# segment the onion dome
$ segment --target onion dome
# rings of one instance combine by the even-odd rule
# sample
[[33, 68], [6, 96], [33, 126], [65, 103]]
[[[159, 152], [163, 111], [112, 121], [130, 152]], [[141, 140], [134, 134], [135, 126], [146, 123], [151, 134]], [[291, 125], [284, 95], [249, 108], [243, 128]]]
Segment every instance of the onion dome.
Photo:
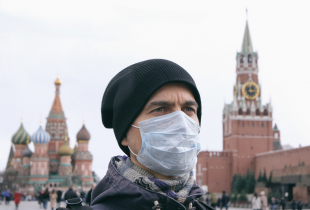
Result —
[[88, 131], [85, 126], [85, 124], [83, 124], [83, 125], [79, 132], [78, 131], [76, 138], [77, 136], [77, 141], [82, 140], [86, 140], [86, 141], [90, 140], [91, 136], [90, 138], [90, 133]]
[[59, 148], [58, 153], [60, 155], [72, 155], [74, 151], [72, 150], [74, 149], [71, 149], [68, 143], [68, 141], [64, 141], [66, 142]]
[[59, 78], [58, 76], [54, 83], [56, 85], [61, 85], [62, 83], [62, 82]]
[[32, 157], [30, 156], [34, 153], [29, 149], [28, 144], [27, 146], [23, 151], [22, 153], [23, 157]]
[[13, 144], [28, 144], [30, 140], [30, 136], [26, 131], [23, 126], [23, 123], [21, 123], [20, 127], [17, 132], [13, 135], [12, 140], [11, 140]]
[[31, 140], [32, 140], [34, 144], [47, 144], [50, 140], [50, 135], [43, 129], [41, 125], [40, 125], [39, 129], [32, 135]]

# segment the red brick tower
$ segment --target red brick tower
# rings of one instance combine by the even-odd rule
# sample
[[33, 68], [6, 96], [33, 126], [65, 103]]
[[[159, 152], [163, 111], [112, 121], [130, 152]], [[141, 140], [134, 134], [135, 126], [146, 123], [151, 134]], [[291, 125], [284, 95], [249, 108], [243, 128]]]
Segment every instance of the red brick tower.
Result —
[[252, 43], [249, 31], [248, 22], [246, 22], [246, 26], [242, 46], [241, 52], [237, 53], [236, 79], [236, 83], [234, 87], [233, 100], [232, 104], [225, 104], [223, 112], [223, 151], [232, 150], [237, 151], [237, 161], [232, 168], [232, 174], [240, 173], [241, 174], [245, 174], [248, 169], [254, 171], [254, 155], [256, 154], [273, 150], [273, 143], [274, 135], [272, 127], [272, 107], [271, 103], [263, 105], [261, 101], [261, 94], [258, 76], [258, 57], [257, 53], [253, 51]]
[[48, 148], [48, 144], [50, 140], [50, 136], [47, 132], [43, 130], [42, 126], [40, 125], [39, 129], [32, 135], [31, 139], [33, 142], [35, 147], [35, 151], [34, 152], [31, 156], [31, 164], [32, 162], [30, 173], [31, 174], [30, 179], [30, 183], [37, 183], [44, 184], [49, 178], [49, 165]]
[[48, 145], [48, 153], [50, 161], [49, 165], [49, 169], [52, 175], [53, 174], [57, 174], [58, 170], [58, 167], [60, 163], [60, 157], [58, 153], [58, 151], [62, 144], [64, 144], [65, 140], [65, 136], [67, 136], [67, 130], [66, 119], [62, 108], [59, 93], [60, 95], [60, 86], [62, 82], [58, 77], [55, 82], [54, 81], [56, 88], [56, 93], [54, 101], [51, 110], [47, 119], [46, 130], [50, 135], [51, 139]]
[[80, 130], [77, 134], [77, 138], [78, 146], [73, 156], [74, 162], [74, 173], [78, 176], [81, 181], [83, 186], [89, 186], [93, 183], [92, 168], [92, 156], [88, 149], [88, 145], [90, 138], [90, 134], [86, 128], [84, 123], [82, 127]]
[[249, 31], [248, 22], [246, 24], [241, 50], [236, 57], [237, 62], [236, 69], [236, 82], [233, 93], [233, 102], [229, 104], [224, 104], [223, 117], [223, 151], [203, 151], [199, 153], [196, 169], [196, 179], [199, 185], [206, 186], [210, 192], [221, 192], [224, 190], [230, 193], [232, 179], [235, 174], [246, 174], [248, 170], [253, 171], [257, 175], [257, 163], [254, 158], [260, 153], [268, 152], [274, 150], [281, 149], [280, 136], [280, 132], [277, 127], [272, 128], [272, 106], [270, 102], [264, 106], [261, 101], [261, 93], [258, 76], [258, 57], [257, 53], [253, 51], [252, 43]]

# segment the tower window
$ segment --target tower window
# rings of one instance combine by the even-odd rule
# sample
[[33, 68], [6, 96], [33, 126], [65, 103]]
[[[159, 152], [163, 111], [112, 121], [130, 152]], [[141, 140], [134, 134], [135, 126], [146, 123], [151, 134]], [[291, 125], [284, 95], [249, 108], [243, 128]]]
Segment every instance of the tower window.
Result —
[[242, 109], [243, 108], [239, 108], [238, 115], [242, 115], [243, 114]]
[[258, 108], [256, 111], [256, 115], [259, 116], [260, 114], [260, 110]]
[[278, 139], [278, 133], [275, 133], [274, 135], [274, 139]]
[[252, 122], [252, 127], [254, 127], [254, 122]]
[[261, 126], [262, 127], [264, 127], [264, 123], [262, 121]]
[[242, 127], [244, 127], [244, 122], [242, 122]]
[[250, 55], [248, 55], [248, 63], [252, 63], [252, 56]]
[[265, 109], [263, 114], [265, 115], [263, 116], [268, 116], [268, 112], [267, 109]]
[[244, 56], [242, 55], [241, 54], [240, 63], [244, 63]]
[[250, 115], [250, 109], [247, 109], [246, 115]]

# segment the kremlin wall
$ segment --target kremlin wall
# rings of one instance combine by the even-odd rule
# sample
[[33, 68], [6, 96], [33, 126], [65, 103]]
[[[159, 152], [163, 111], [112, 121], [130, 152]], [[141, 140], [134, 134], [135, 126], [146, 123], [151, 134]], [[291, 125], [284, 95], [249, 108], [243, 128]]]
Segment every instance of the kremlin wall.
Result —
[[[47, 118], [45, 129], [40, 125], [37, 131], [35, 131], [31, 137], [25, 129], [22, 121], [18, 131], [12, 136], [12, 145], [4, 175], [4, 181], [3, 185], [12, 190], [20, 188], [23, 193], [28, 193], [32, 194], [47, 187], [54, 189], [66, 189], [72, 184], [83, 187], [83, 190], [88, 190], [94, 182], [94, 175], [92, 169], [92, 163], [93, 157], [87, 148], [91, 137], [84, 123], [76, 136], [77, 145], [74, 149], [70, 148], [70, 140], [68, 134], [66, 120], [62, 107], [60, 97], [60, 90], [61, 82], [58, 77], [55, 82], [56, 92], [55, 98], [50, 112]], [[28, 146], [30, 142], [34, 143], [35, 151], [31, 151]]]
[[310, 146], [284, 150], [281, 145], [280, 132], [277, 125], [273, 125], [273, 107], [271, 101], [264, 105], [261, 100], [262, 94], [258, 76], [259, 71], [258, 64], [258, 53], [254, 52], [249, 30], [248, 21], [246, 24], [241, 51], [236, 54], [236, 75], [235, 84], [233, 90], [233, 102], [224, 105], [222, 118], [223, 128], [223, 151], [203, 151], [199, 153], [196, 168], [196, 180], [200, 186], [206, 186], [209, 192], [214, 193], [220, 193], [225, 190], [226, 192], [231, 193], [232, 183], [234, 175], [239, 174], [245, 176], [248, 172], [254, 172], [256, 181], [261, 173], [265, 173], [268, 177], [271, 175], [271, 183], [272, 187], [267, 187], [266, 183], [256, 182], [255, 191], [258, 193], [263, 190], [267, 193], [271, 191], [277, 191], [281, 197], [287, 192], [289, 202], [294, 198], [297, 200], [301, 199], [303, 203], [308, 203], [310, 199]]

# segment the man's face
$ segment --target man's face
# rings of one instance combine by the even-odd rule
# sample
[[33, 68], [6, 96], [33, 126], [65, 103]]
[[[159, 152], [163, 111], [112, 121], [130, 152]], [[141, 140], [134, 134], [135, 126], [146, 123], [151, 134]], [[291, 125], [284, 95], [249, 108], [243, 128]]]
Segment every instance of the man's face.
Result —
[[[187, 115], [198, 123], [200, 123], [198, 119], [197, 114], [198, 105], [192, 93], [187, 85], [178, 83], [171, 83], [162, 87], [157, 91], [151, 97], [140, 114], [132, 124], [139, 127], [138, 122], [164, 115], [177, 111], [183, 111]], [[126, 137], [122, 140], [122, 145], [129, 146], [132, 151], [136, 154], [138, 154], [140, 150], [142, 145], [142, 141], [140, 133], [140, 129], [132, 127], [128, 131]], [[131, 158], [135, 164], [136, 157], [131, 154]]]

